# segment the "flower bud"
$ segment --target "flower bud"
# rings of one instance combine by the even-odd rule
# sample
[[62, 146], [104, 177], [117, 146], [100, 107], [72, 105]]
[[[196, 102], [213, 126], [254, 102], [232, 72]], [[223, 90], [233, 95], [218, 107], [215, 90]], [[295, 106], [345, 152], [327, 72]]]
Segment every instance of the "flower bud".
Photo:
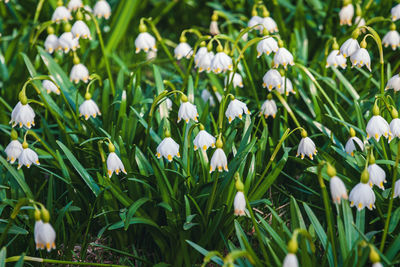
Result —
[[169, 130], [167, 128], [164, 132], [165, 139], [166, 138], [171, 137], [171, 134]]
[[37, 221], [41, 220], [41, 214], [40, 210], [36, 209], [35, 210], [34, 215], [35, 221]]
[[11, 139], [13, 140], [17, 140], [18, 138], [18, 134], [16, 130], [12, 129], [11, 134]]
[[110, 142], [109, 141], [108, 148], [110, 153], [115, 152], [115, 146]]
[[352, 37], [353, 39], [357, 39], [359, 37], [360, 33], [360, 29], [358, 28], [356, 28], [352, 33]]
[[41, 211], [41, 216], [42, 220], [44, 223], [48, 223], [50, 219], [50, 215], [48, 210], [45, 208], [44, 207]]
[[370, 153], [369, 161], [369, 165], [375, 164], [375, 158], [373, 152]]
[[395, 107], [392, 107], [392, 109], [391, 114], [393, 119], [398, 118], [398, 112]]
[[47, 29], [47, 32], [50, 36], [50, 34], [54, 34], [55, 31], [53, 27], [51, 26], [50, 25]]
[[64, 32], [70, 32], [72, 27], [70, 23], [65, 23], [64, 26]]
[[[236, 190], [239, 191], [243, 192], [244, 190], [244, 185], [239, 176], [238, 178], [236, 179], [235, 186]], [[236, 175], [238, 176], [240, 175]]]
[[375, 263], [380, 262], [380, 257], [379, 255], [374, 248], [371, 247], [370, 254], [369, 253], [369, 258], [372, 263]]
[[144, 23], [140, 23], [139, 27], [139, 31], [140, 33], [147, 32], [147, 28]]
[[73, 59], [74, 66], [75, 65], [76, 65], [80, 63], [80, 61], [79, 57], [75, 55]]
[[92, 96], [91, 95], [89, 92], [86, 92], [84, 98], [85, 96], [85, 100], [90, 100]]
[[76, 20], [83, 20], [83, 15], [81, 11], [79, 9], [78, 12], [76, 14]]
[[267, 97], [268, 100], [271, 100], [272, 98], [272, 94], [270, 92]]
[[391, 32], [392, 31], [395, 31], [396, 30], [396, 26], [393, 22], [390, 27]]
[[306, 138], [308, 135], [306, 130], [302, 129], [301, 132], [301, 136], [302, 138]]
[[213, 21], [217, 21], [218, 19], [218, 14], [214, 11], [212, 16], [211, 19]]
[[361, 183], [367, 184], [369, 180], [369, 174], [367, 169], [368, 168], [364, 169], [361, 175]]
[[27, 149], [29, 145], [28, 144], [25, 140], [22, 144], [23, 149]]
[[217, 53], [223, 52], [223, 48], [222, 45], [219, 44], [217, 47]]
[[336, 169], [329, 163], [327, 163], [327, 174], [331, 177], [337, 176], [336, 175]]
[[19, 94], [19, 101], [20, 101], [22, 105], [26, 105], [28, 102], [27, 95], [26, 97], [25, 90], [21, 90], [21, 92]]
[[365, 49], [367, 47], [367, 43], [366, 43], [365, 39], [360, 43], [360, 47]]
[[356, 135], [355, 130], [352, 128], [350, 128], [349, 133], [350, 133], [350, 137], [355, 137]]
[[182, 34], [180, 37], [179, 42], [182, 43], [186, 43], [187, 41], [187, 37], [186, 39], [185, 35]]
[[292, 238], [288, 243], [288, 244], [287, 248], [289, 253], [296, 254], [296, 253], [298, 249], [298, 243], [296, 239], [297, 238]]
[[376, 116], [380, 115], [380, 111], [378, 106], [377, 103], [375, 103], [372, 110], [373, 115]]
[[223, 143], [221, 137], [218, 137], [217, 141], [216, 142], [216, 147], [219, 148], [223, 148]]
[[202, 132], [203, 129], [204, 131], [205, 129], [204, 125], [200, 123], [199, 128]]
[[182, 94], [181, 99], [182, 102], [188, 102], [188, 97], [184, 94]]

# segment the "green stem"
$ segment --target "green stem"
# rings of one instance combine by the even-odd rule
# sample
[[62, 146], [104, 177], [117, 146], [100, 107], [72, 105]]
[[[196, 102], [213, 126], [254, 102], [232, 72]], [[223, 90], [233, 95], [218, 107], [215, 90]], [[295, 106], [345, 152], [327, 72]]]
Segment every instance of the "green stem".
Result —
[[291, 116], [297, 127], [301, 127], [301, 126], [292, 110], [284, 98], [285, 97], [282, 97], [278, 91], [275, 90], [273, 91], [282, 104], [285, 108], [290, 116]]
[[217, 173], [217, 175], [214, 180], [212, 191], [211, 198], [210, 196], [209, 200], [207, 204], [206, 213], [206, 222], [208, 222], [209, 215], [211, 211], [211, 209], [213, 205], [215, 197], [217, 187], [219, 175], [219, 173]]
[[400, 153], [400, 142], [399, 140], [398, 145], [397, 153], [396, 157], [393, 174], [392, 183], [391, 193], [389, 203], [388, 211], [383, 234], [380, 246], [380, 251], [383, 253], [385, 242], [388, 232], [389, 224], [391, 216], [392, 209], [393, 207], [393, 203], [395, 190], [395, 186], [397, 175], [397, 170], [399, 165]]
[[35, 25], [37, 21], [41, 10], [44, 2], [44, 0], [40, 0], [37, 6], [34, 17], [33, 25]]
[[23, 260], [26, 261], [40, 262], [47, 263], [52, 263], [61, 264], [66, 265], [64, 264], [73, 265], [78, 265], [95, 266], [99, 266], [118, 267], [125, 267], [126, 265], [106, 264], [99, 263], [79, 262], [71, 261], [57, 260], [40, 258], [28, 256], [13, 256], [5, 259], [5, 262], [14, 262], [19, 261], [21, 257], [23, 257]]

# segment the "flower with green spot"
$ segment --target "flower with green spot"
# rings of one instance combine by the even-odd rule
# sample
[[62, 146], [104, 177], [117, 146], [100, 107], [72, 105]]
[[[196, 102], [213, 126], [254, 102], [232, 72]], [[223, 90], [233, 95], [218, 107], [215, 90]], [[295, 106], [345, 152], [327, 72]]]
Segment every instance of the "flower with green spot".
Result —
[[366, 207], [370, 210], [371, 210], [375, 207], [374, 202], [375, 204], [375, 194], [370, 185], [368, 184], [369, 180], [369, 174], [367, 169], [366, 169], [362, 172], [361, 176], [361, 180], [351, 191], [349, 197], [350, 205], [351, 207], [356, 206], [359, 211], [360, 211]]

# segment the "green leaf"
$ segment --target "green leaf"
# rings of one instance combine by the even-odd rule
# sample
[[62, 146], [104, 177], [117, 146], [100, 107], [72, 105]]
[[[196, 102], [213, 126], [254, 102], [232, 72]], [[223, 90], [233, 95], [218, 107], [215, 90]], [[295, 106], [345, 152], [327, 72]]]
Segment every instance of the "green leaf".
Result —
[[34, 198], [32, 193], [29, 187], [26, 183], [24, 178], [21, 174], [22, 172], [23, 171], [19, 172], [14, 168], [1, 156], [0, 157], [0, 161], [6, 168], [11, 174], [19, 185], [25, 194], [28, 198]]
[[150, 201], [150, 199], [146, 197], [143, 197], [134, 202], [129, 208], [125, 219], [124, 230], [127, 230], [129, 226], [131, 219], [134, 215], [137, 210], [144, 204], [149, 201]]
[[0, 267], [5, 267], [6, 265], [5, 266], [6, 252], [6, 247], [3, 247], [0, 252]]

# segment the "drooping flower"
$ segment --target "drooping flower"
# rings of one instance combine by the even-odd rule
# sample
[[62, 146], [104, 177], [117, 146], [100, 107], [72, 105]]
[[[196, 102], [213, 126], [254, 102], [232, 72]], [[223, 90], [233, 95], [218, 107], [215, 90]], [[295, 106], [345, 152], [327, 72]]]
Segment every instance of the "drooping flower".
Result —
[[115, 147], [110, 141], [109, 146], [109, 150], [110, 154], [108, 155], [106, 163], [107, 163], [107, 169], [110, 179], [114, 171], [117, 175], [121, 172], [127, 174], [127, 173], [123, 164], [121, 160], [115, 152]]
[[367, 136], [368, 139], [372, 137], [376, 139], [377, 143], [382, 135], [386, 138], [389, 138], [389, 142], [391, 138], [391, 133], [389, 125], [384, 118], [379, 115], [379, 109], [377, 105], [375, 104], [372, 111], [373, 115], [370, 120], [369, 120], [366, 128]]
[[302, 138], [299, 144], [297, 152], [296, 157], [300, 155], [302, 160], [306, 156], [308, 156], [312, 161], [313, 159], [313, 155], [315, 155], [317, 154], [317, 150], [315, 144], [308, 136], [307, 132], [303, 129], [301, 133]]
[[158, 144], [156, 151], [157, 151], [156, 155], [159, 160], [162, 156], [170, 162], [172, 161], [174, 156], [180, 158], [179, 148], [179, 144], [176, 143], [170, 136], [170, 135], [169, 131], [166, 131], [165, 136], [165, 137], [159, 145]]
[[361, 48], [360, 48], [350, 56], [350, 59], [352, 63], [352, 67], [356, 66], [361, 68], [363, 65], [367, 66], [368, 70], [371, 71], [370, 64], [370, 56], [368, 52], [366, 49], [365, 50], [367, 44], [364, 39], [361, 43]]
[[269, 55], [273, 52], [275, 53], [279, 50], [278, 43], [273, 37], [267, 37], [263, 39], [257, 44], [257, 58], [258, 58], [264, 53], [268, 55]]
[[[354, 21], [358, 28], [359, 27], [366, 26], [366, 22], [365, 19], [360, 16], [356, 16], [355, 21]], [[364, 29], [361, 30], [364, 32]]]
[[33, 164], [40, 165], [37, 153], [28, 147], [28, 144], [25, 140], [22, 144], [22, 147], [23, 149], [18, 158], [18, 169], [20, 169], [24, 164], [28, 169]]
[[[40, 213], [39, 209], [35, 211], [35, 220], [36, 220], [34, 228], [34, 237], [36, 245], [36, 249], [45, 249], [45, 247], [49, 253], [51, 250], [56, 248], [55, 243], [56, 234], [53, 228], [49, 222], [50, 217], [49, 213], [46, 209], [42, 209], [42, 215]], [[40, 217], [41, 217], [42, 216], [43, 220], [43, 222]]]
[[97, 105], [91, 98], [91, 95], [88, 91], [85, 95], [85, 101], [80, 105], [79, 110], [80, 116], [84, 116], [85, 120], [88, 120], [90, 117], [91, 115], [94, 119], [98, 114], [100, 117], [101, 113]]
[[400, 119], [398, 117], [398, 113], [396, 109], [394, 108], [393, 108], [391, 113], [393, 118], [389, 126], [391, 133], [392, 138], [396, 138], [394, 137], [400, 138]]
[[186, 38], [184, 37], [182, 38], [181, 36], [180, 43], [176, 47], [174, 50], [174, 54], [177, 60], [179, 60], [184, 57], [188, 59], [193, 55], [193, 50], [190, 45], [186, 42]]
[[335, 50], [331, 51], [327, 58], [326, 68], [331, 67], [333, 67], [332, 66], [336, 68], [338, 66], [342, 67], [342, 69], [345, 69], [347, 65], [346, 64], [346, 58], [341, 54], [340, 54], [339, 50]]
[[92, 39], [90, 31], [88, 27], [85, 22], [81, 20], [77, 20], [73, 25], [71, 29], [71, 32], [75, 38], [89, 39], [90, 40]]
[[216, 35], [220, 34], [220, 32], [218, 26], [218, 14], [215, 12], [214, 12], [211, 18], [211, 22], [210, 25], [209, 30], [211, 34], [212, 35]]
[[296, 93], [293, 89], [293, 85], [290, 79], [288, 78], [287, 77], [285, 81], [285, 76], [282, 76], [282, 82], [280, 88], [279, 86], [275, 89], [281, 94], [285, 94], [287, 96], [290, 94], [288, 93], [296, 94]]
[[263, 28], [269, 31], [267, 32], [273, 33], [278, 32], [278, 28], [276, 23], [271, 17], [267, 16], [267, 17], [262, 18], [261, 24], [262, 22]]
[[12, 111], [11, 116], [10, 125], [11, 123], [14, 128], [18, 123], [19, 127], [25, 126], [29, 129], [33, 126], [35, 125], [34, 118], [35, 118], [35, 114], [34, 110], [30, 107], [28, 103], [24, 101], [25, 104], [22, 104], [20, 100]]
[[[215, 106], [215, 101], [213, 96], [207, 89], [203, 89], [201, 93], [201, 98], [202, 98], [204, 102], [209, 102], [210, 106], [213, 107]], [[214, 91], [217, 101], [220, 102], [222, 98], [222, 95], [217, 91]], [[216, 88], [214, 89], [216, 90]]]
[[249, 115], [251, 114], [247, 107], [247, 105], [243, 102], [236, 99], [233, 99], [229, 104], [226, 110], [225, 114], [228, 119], [228, 122], [231, 123], [233, 119], [234, 119], [237, 117], [240, 119], [242, 119], [242, 114], [244, 113]]
[[395, 183], [394, 198], [399, 197], [400, 197], [400, 180], [397, 180]]
[[59, 48], [58, 37], [54, 34], [49, 34], [46, 38], [44, 44], [44, 46], [46, 51], [51, 54]]
[[391, 46], [391, 47], [393, 51], [397, 49], [396, 48], [400, 46], [400, 34], [396, 31], [396, 27], [394, 23], [393, 22], [388, 33], [386, 33], [382, 40], [382, 44], [386, 47]]
[[181, 120], [181, 119], [185, 120], [186, 123], [189, 123], [190, 118], [196, 122], [198, 122], [197, 116], [198, 117], [199, 116], [196, 106], [189, 102], [188, 103], [188, 99], [186, 95], [182, 95], [181, 100], [182, 102], [178, 112], [178, 124]]
[[237, 192], [234, 199], [234, 215], [239, 216], [243, 216], [245, 215], [245, 211], [246, 203], [244, 193], [241, 191], [237, 191]]
[[65, 7], [61, 5], [56, 8], [52, 16], [52, 21], [57, 22], [55, 23], [60, 23], [61, 21], [65, 21], [72, 20], [72, 17], [70, 11]]
[[109, 18], [111, 15], [111, 8], [107, 1], [103, 0], [98, 0], [100, 1], [97, 1], [93, 9], [93, 14], [98, 18], [104, 17], [105, 19], [109, 19]]
[[13, 129], [11, 132], [11, 137], [12, 141], [9, 143], [5, 149], [5, 152], [7, 156], [7, 161], [9, 161], [12, 165], [20, 155], [21, 154], [23, 149], [22, 145], [18, 140], [18, 133]]
[[384, 190], [383, 182], [384, 183], [386, 183], [386, 174], [384, 170], [378, 165], [375, 162], [375, 158], [372, 152], [371, 153], [369, 159], [368, 174], [369, 172], [369, 184], [372, 188], [374, 184], [375, 185], [379, 187], [380, 189]]
[[208, 47], [207, 49], [206, 44], [204, 41], [200, 43], [200, 47], [196, 52], [194, 59], [195, 67], [198, 67], [199, 62], [200, 58], [204, 56], [208, 51]]
[[271, 117], [275, 118], [277, 111], [277, 107], [275, 102], [272, 98], [272, 95], [270, 94], [268, 94], [268, 98], [263, 104], [261, 107], [260, 115], [264, 115], [266, 119], [269, 116], [273, 116]]
[[[360, 49], [360, 46], [357, 40], [357, 39], [352, 37], [345, 41], [340, 48], [340, 52], [343, 56], [345, 58], [352, 55], [358, 50]], [[354, 37], [357, 34], [353, 34]]]
[[392, 8], [391, 11], [392, 20], [395, 21], [399, 19], [400, 17], [400, 4], [398, 4]]
[[392, 76], [388, 81], [386, 85], [385, 90], [392, 89], [396, 91], [400, 91], [400, 78], [399, 74], [395, 74], [397, 75]]
[[253, 15], [255, 16], [252, 16], [248, 22], [248, 27], [250, 28], [254, 27], [255, 29], [260, 31], [261, 32], [263, 31], [263, 27], [262, 22], [263, 19], [257, 15]]
[[283, 262], [282, 267], [298, 267], [299, 265], [298, 260], [296, 254], [290, 253], [288, 253], [285, 257]]
[[222, 47], [218, 46], [217, 51], [217, 53], [213, 58], [211, 62], [211, 69], [214, 73], [218, 74], [222, 72], [224, 72], [228, 70], [232, 71], [233, 69], [233, 67], [232, 58], [228, 56], [224, 51], [223, 53]]
[[[293, 66], [294, 64], [293, 56], [287, 49], [282, 46], [284, 44], [281, 44], [280, 47], [274, 56], [274, 68], [278, 68], [280, 64], [281, 66], [282, 64], [285, 69], [287, 68], [287, 65], [289, 65]], [[279, 40], [278, 44], [280, 44], [281, 40]]]
[[61, 48], [64, 53], [68, 53], [70, 50], [75, 51], [80, 47], [78, 39], [73, 37], [73, 34], [70, 32], [65, 32], [59, 37], [58, 42], [59, 48]]
[[350, 3], [351, 4], [344, 5], [340, 11], [339, 13], [340, 21], [340, 25], [346, 25], [351, 26], [352, 24], [352, 19], [354, 15], [354, 6]]
[[83, 5], [82, 0], [70, 0], [68, 4], [68, 10], [73, 11], [75, 11], [82, 7], [83, 7]]
[[[157, 51], [156, 42], [155, 38], [147, 32], [143, 31], [145, 32], [140, 32], [135, 41], [136, 53], [138, 53], [142, 50], [147, 53], [150, 49], [156, 52]], [[139, 29], [141, 27], [140, 25]]]
[[374, 202], [375, 204], [375, 196], [374, 192], [368, 183], [369, 179], [369, 175], [367, 170], [363, 170], [361, 177], [361, 181], [352, 189], [349, 196], [350, 204], [351, 207], [356, 206], [359, 211], [366, 207], [371, 210], [375, 207]]
[[358, 145], [362, 152], [364, 150], [364, 146], [362, 141], [357, 137], [356, 138], [356, 134], [353, 128], [350, 128], [350, 137], [345, 146], [345, 151], [352, 156], [354, 156], [354, 151], [358, 150], [357, 149], [355, 145], [356, 144]]
[[205, 151], [210, 147], [214, 148], [215, 146], [216, 138], [210, 134], [206, 131], [205, 130], [203, 125], [201, 123], [199, 133], [197, 134], [193, 142], [195, 151], [199, 148], [203, 149]]
[[[225, 77], [224, 82], [225, 88], [231, 80], [234, 88], [238, 87], [243, 88], [243, 83], [242, 76], [238, 73], [236, 73], [230, 72], [228, 76]], [[233, 79], [232, 77], [233, 75]]]
[[57, 87], [55, 83], [50, 80], [43, 80], [42, 83], [43, 88], [47, 91], [48, 94], [53, 93], [54, 93], [58, 95], [60, 95], [60, 91], [58, 87]]
[[268, 90], [271, 91], [273, 88], [280, 89], [282, 84], [282, 77], [278, 71], [274, 69], [269, 69], [263, 77], [263, 85], [264, 89], [266, 86]]
[[211, 71], [211, 64], [214, 57], [214, 53], [212, 51], [208, 52], [206, 47], [206, 51], [203, 55], [199, 56], [198, 60], [196, 64], [196, 68], [197, 66], [200, 73], [204, 71], [208, 72], [207, 73]]
[[89, 79], [89, 72], [85, 65], [81, 64], [83, 63], [78, 63], [73, 66], [70, 73], [70, 80], [74, 82], [76, 84], [80, 82], [78, 81], [84, 81], [82, 82], [87, 83]]
[[221, 139], [222, 138], [218, 138], [216, 145], [217, 148], [214, 153], [211, 159], [210, 164], [210, 173], [211, 173], [216, 169], [218, 169], [219, 172], [222, 172], [224, 170], [228, 172], [227, 158], [223, 149], [223, 143]]

